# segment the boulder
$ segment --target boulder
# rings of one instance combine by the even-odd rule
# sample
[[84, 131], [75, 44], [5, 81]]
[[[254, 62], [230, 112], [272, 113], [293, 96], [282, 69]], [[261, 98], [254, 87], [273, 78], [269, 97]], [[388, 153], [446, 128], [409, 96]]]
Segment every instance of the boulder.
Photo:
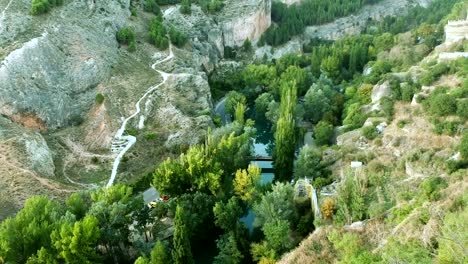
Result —
[[373, 88], [371, 96], [372, 103], [377, 103], [381, 99], [385, 97], [389, 97], [391, 94], [391, 89], [389, 81], [385, 81], [384, 83], [380, 84], [376, 84]]

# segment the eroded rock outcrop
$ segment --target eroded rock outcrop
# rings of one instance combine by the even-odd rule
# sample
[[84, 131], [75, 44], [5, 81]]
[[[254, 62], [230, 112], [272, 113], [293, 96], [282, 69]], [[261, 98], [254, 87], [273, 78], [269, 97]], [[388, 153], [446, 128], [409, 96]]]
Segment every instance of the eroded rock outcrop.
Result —
[[[94, 88], [102, 81], [110, 76], [111, 66], [115, 63], [118, 56], [118, 45], [115, 39], [115, 32], [125, 24], [125, 20], [129, 13], [129, 0], [120, 1], [73, 1], [62, 7], [54, 9], [42, 20], [34, 19], [26, 13], [29, 8], [29, 1], [14, 1], [2, 21], [0, 42], [4, 52], [0, 66], [0, 113], [9, 116], [21, 113], [26, 113], [46, 124], [47, 127], [53, 129], [79, 123], [92, 104], [95, 94]], [[28, 31], [24, 32], [26, 27]]]
[[229, 0], [225, 2], [225, 6], [219, 16], [219, 22], [222, 28], [224, 46], [228, 46], [233, 47], [242, 45], [246, 39], [248, 39], [253, 42], [257, 41], [260, 37], [271, 25], [271, 0]]

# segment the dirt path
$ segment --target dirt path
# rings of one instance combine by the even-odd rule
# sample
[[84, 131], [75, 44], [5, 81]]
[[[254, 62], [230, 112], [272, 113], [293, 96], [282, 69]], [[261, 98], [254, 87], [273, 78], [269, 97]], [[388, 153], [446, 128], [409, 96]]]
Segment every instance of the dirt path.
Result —
[[[173, 58], [174, 56], [172, 48], [171, 44], [169, 48], [170, 53], [166, 58], [156, 62], [150, 67], [159, 73], [164, 80], [158, 84], [151, 87], [142, 95], [135, 105], [135, 112], [124, 120], [121, 126], [114, 136], [114, 142], [120, 142], [124, 141], [124, 144], [119, 143], [116, 148], [119, 149], [118, 155], [115, 158], [113, 164], [112, 172], [106, 187], [112, 186], [115, 180], [118, 170], [119, 165], [121, 160], [125, 154], [137, 141], [136, 137], [129, 135], [123, 135], [127, 125], [128, 121], [137, 116], [141, 111], [140, 107], [140, 103], [150, 94], [155, 90], [165, 83], [171, 74], [156, 70], [156, 66], [169, 60]], [[143, 114], [140, 117], [138, 127], [140, 129], [144, 128], [144, 124], [145, 118]], [[113, 147], [115, 145], [113, 142]]]

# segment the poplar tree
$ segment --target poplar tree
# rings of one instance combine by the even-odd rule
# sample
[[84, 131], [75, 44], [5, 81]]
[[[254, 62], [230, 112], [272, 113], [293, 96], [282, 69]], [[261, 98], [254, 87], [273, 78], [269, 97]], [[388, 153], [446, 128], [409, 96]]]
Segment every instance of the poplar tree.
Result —
[[174, 224], [175, 228], [174, 232], [173, 245], [174, 247], [172, 251], [172, 256], [174, 264], [189, 264], [194, 263], [193, 256], [192, 257], [191, 247], [187, 230], [186, 226], [184, 222], [184, 212], [182, 207], [178, 205], [176, 209]]
[[273, 163], [275, 170], [275, 176], [277, 181], [286, 181], [290, 179], [293, 173], [293, 167], [295, 147], [296, 143], [295, 128], [295, 115], [294, 110], [296, 106], [297, 92], [296, 84], [294, 82], [290, 88], [285, 84], [282, 85], [281, 89], [281, 99], [279, 113], [280, 115], [274, 137], [276, 146], [273, 155]]

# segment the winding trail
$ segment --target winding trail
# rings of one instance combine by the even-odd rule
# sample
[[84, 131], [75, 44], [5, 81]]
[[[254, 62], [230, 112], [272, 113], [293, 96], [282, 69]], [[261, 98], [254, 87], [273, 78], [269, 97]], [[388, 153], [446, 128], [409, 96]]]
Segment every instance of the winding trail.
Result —
[[[113, 149], [119, 151], [118, 154], [114, 160], [113, 165], [111, 176], [106, 186], [107, 187], [112, 186], [115, 180], [118, 171], [118, 167], [122, 158], [125, 154], [136, 142], [136, 137], [129, 135], [123, 135], [127, 125], [128, 121], [138, 115], [141, 111], [140, 107], [140, 103], [151, 93], [165, 83], [171, 74], [156, 70], [156, 66], [169, 60], [173, 58], [174, 56], [172, 48], [171, 44], [169, 48], [170, 53], [166, 58], [156, 62], [150, 67], [159, 73], [163, 79], [163, 81], [156, 85], [149, 88], [136, 103], [135, 106], [136, 111], [131, 115], [124, 120], [121, 126], [114, 136]], [[138, 128], [141, 129], [144, 127], [144, 117], [142, 114], [139, 121]]]

